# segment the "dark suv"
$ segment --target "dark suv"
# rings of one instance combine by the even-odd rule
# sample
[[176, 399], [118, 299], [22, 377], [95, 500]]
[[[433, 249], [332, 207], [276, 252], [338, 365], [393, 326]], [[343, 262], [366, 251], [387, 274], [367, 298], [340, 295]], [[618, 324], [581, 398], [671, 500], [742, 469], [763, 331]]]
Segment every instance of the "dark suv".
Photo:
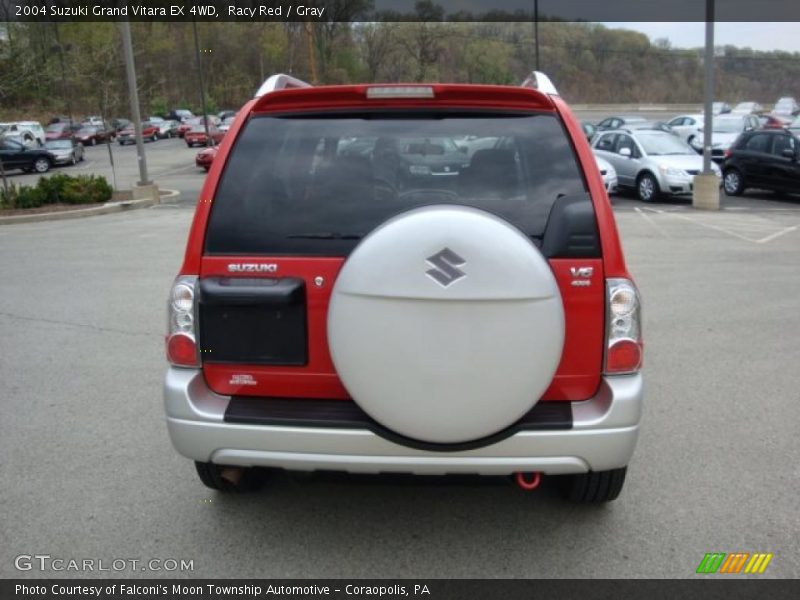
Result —
[[[194, 461], [202, 483], [221, 492], [255, 489], [273, 468], [380, 473], [513, 475], [523, 489], [536, 488], [543, 474], [558, 475], [567, 497], [578, 502], [606, 502], [619, 495], [638, 435], [643, 396], [640, 298], [626, 267], [610, 203], [594, 157], [577, 120], [546, 77], [535, 72], [521, 87], [443, 84], [312, 86], [285, 75], [272, 76], [242, 110], [221, 145], [201, 192], [184, 259], [170, 295], [166, 347], [169, 364], [164, 390], [168, 429], [175, 449]], [[455, 148], [452, 139], [492, 138], [495, 142], [469, 155]]]
[[726, 193], [730, 195], [740, 195], [748, 188], [764, 189], [787, 193], [800, 193], [800, 137], [795, 133], [785, 130], [760, 130], [745, 133], [738, 138], [727, 153], [723, 166], [723, 183]]

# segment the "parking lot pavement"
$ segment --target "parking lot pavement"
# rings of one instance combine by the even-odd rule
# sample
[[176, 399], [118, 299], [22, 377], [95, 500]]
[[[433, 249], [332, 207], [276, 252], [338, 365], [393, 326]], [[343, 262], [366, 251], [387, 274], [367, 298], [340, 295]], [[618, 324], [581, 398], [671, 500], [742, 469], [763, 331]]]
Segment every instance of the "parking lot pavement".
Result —
[[[737, 199], [735, 209], [701, 214], [676, 201], [646, 206], [626, 198], [614, 199], [626, 254], [644, 298], [647, 396], [644, 428], [620, 500], [601, 508], [568, 505], [558, 498], [551, 478], [536, 493], [524, 494], [503, 479], [378, 477], [283, 474], [271, 487], [253, 496], [225, 497], [201, 486], [190, 463], [171, 450], [160, 405], [166, 293], [180, 263], [191, 212], [175, 205], [78, 220], [17, 225], [0, 229], [0, 395], [5, 413], [0, 421], [0, 507], [0, 577], [20, 576], [12, 564], [15, 555], [40, 553], [63, 558], [181, 558], [194, 561], [193, 576], [545, 577], [691, 577], [706, 551], [775, 553], [765, 576], [795, 577], [800, 571], [800, 531], [797, 360], [800, 355], [799, 204], [761, 199]], [[127, 574], [158, 577], [168, 572]]]

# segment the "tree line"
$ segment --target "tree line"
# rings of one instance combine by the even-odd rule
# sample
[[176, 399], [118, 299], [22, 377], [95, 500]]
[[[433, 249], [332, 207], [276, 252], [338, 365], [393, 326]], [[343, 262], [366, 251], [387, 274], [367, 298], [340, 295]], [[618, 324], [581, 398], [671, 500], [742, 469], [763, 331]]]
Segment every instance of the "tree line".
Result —
[[[313, 82], [331, 84], [355, 82], [438, 81], [499, 84], [513, 84], [522, 80], [535, 64], [534, 25], [527, 22], [442, 22], [433, 4], [418, 3], [419, 22], [384, 22], [256, 23], [206, 22], [197, 24], [201, 67], [210, 111], [238, 108], [251, 96], [263, 80], [272, 73], [285, 72]], [[129, 113], [127, 87], [118, 26], [111, 22], [81, 23], [5, 23], [0, 24], [0, 120], [61, 114], [125, 116]], [[548, 74], [568, 101], [575, 103], [697, 103], [703, 99], [703, 49], [675, 49], [665, 40], [650, 41], [644, 34], [585, 23], [544, 21], [538, 26], [541, 69]], [[131, 23], [142, 114], [160, 113], [179, 107], [201, 110], [193, 24], [170, 22]], [[748, 48], [726, 47], [716, 61], [717, 98], [726, 101], [754, 100], [769, 104], [782, 95], [800, 96], [800, 53], [755, 51]], [[352, 9], [353, 1], [342, 5]]]

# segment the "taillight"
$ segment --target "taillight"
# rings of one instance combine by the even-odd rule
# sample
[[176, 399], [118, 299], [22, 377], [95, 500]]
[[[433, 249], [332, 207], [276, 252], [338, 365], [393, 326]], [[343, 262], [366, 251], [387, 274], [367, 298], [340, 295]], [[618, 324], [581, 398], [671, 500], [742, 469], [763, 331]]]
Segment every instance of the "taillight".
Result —
[[605, 374], [623, 374], [636, 372], [641, 368], [643, 355], [643, 345], [641, 333], [641, 305], [638, 291], [633, 283], [626, 279], [606, 279], [607, 297], [607, 341], [605, 357]]
[[199, 367], [199, 362], [196, 339], [195, 302], [196, 276], [179, 276], [175, 281], [172, 288], [168, 305], [168, 320], [166, 342], [166, 352], [168, 361], [174, 366], [189, 367]]

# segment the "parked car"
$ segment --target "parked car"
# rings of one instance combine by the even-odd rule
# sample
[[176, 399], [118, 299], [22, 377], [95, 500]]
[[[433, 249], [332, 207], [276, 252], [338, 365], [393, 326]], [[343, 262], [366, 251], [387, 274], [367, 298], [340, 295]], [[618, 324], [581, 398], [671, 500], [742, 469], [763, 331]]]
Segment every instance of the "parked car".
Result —
[[235, 116], [227, 116], [219, 125], [219, 130], [225, 133], [229, 130], [232, 125], [234, 121]]
[[[721, 162], [724, 158], [725, 153], [731, 145], [742, 132], [754, 130], [761, 128], [758, 116], [746, 114], [731, 114], [714, 118], [712, 125], [712, 159], [716, 161]], [[702, 153], [703, 147], [703, 135], [698, 135], [692, 141], [691, 146], [698, 152]]]
[[201, 146], [208, 145], [208, 138], [210, 136], [212, 144], [210, 145], [215, 145], [222, 141], [225, 133], [219, 130], [216, 125], [209, 123], [208, 128], [208, 137], [206, 132], [206, 126], [203, 124], [196, 124], [184, 135], [184, 139], [188, 147]]
[[64, 115], [58, 115], [53, 117], [52, 117], [50, 121], [49, 120], [48, 125], [60, 123], [67, 123], [71, 124], [73, 120], [69, 117]]
[[704, 115], [700, 114], [689, 114], [676, 116], [667, 123], [684, 141], [691, 144], [693, 139], [699, 135], [701, 141], [702, 139], [704, 124]]
[[234, 117], [235, 116], [237, 111], [229, 110], [223, 110], [218, 113], [217, 116], [220, 120], [220, 121], [224, 121], [228, 118]]
[[45, 140], [66, 139], [72, 139], [76, 131], [81, 126], [77, 126], [69, 122], [60, 122], [56, 123], [52, 123], [45, 128]]
[[38, 173], [44, 173], [48, 171], [55, 162], [53, 155], [45, 148], [29, 148], [17, 141], [10, 139], [0, 139], [0, 157], [4, 170], [20, 169], [25, 172], [29, 172], [34, 171]]
[[114, 130], [116, 134], [117, 133], [131, 124], [130, 120], [122, 118], [116, 118], [111, 120], [111, 126]]
[[[620, 494], [639, 431], [643, 396], [640, 296], [625, 266], [619, 237], [589, 148], [569, 107], [545, 78], [534, 73], [536, 88], [435, 84], [396, 94], [396, 86], [339, 85], [332, 91], [298, 88], [281, 105], [271, 100], [289, 76], [272, 77], [262, 87], [233, 142], [218, 150], [224, 168], [209, 175], [197, 206], [182, 267], [169, 294], [166, 345], [169, 364], [163, 388], [167, 427], [175, 450], [192, 461], [202, 484], [225, 493], [257, 489], [275, 468], [410, 473], [514, 475], [521, 488], [536, 488], [544, 471], [560, 478], [558, 486], [569, 500], [593, 504], [613, 500]], [[478, 150], [457, 177], [421, 176], [418, 185], [399, 192], [387, 184], [377, 186], [369, 156], [339, 156], [340, 141], [354, 137], [385, 139], [401, 150], [406, 141], [472, 135], [477, 127], [485, 137], [510, 138], [510, 145]], [[313, 105], [313, 122], [298, 115]]]
[[592, 142], [591, 141], [593, 137], [597, 131], [597, 126], [587, 121], [583, 121], [581, 124], [582, 129], [588, 141]]
[[736, 105], [731, 112], [735, 114], [760, 115], [764, 111], [763, 106], [756, 102], [748, 101], [750, 102], [742, 102]]
[[712, 105], [712, 111], [713, 115], [717, 115], [730, 113], [732, 109], [728, 103], [724, 102], [714, 102]]
[[217, 146], [211, 146], [199, 151], [196, 157], [195, 161], [197, 166], [202, 168], [208, 171], [212, 165], [213, 161], [217, 154], [218, 150]]
[[661, 121], [647, 121], [630, 123], [624, 126], [625, 129], [634, 130], [650, 130], [659, 131], [677, 136], [679, 135], [666, 123]]
[[[156, 142], [159, 138], [159, 127], [155, 124], [151, 123], [148, 121], [142, 121], [142, 137], [144, 142], [151, 141]], [[121, 145], [125, 145], [129, 143], [136, 144], [135, 127], [131, 124], [119, 132], [117, 136], [118, 143]]]
[[764, 129], [782, 129], [788, 127], [794, 119], [790, 116], [775, 114], [767, 114], [759, 116], [760, 127]]
[[618, 179], [615, 168], [609, 162], [595, 154], [595, 159], [606, 189], [609, 195], [614, 193], [617, 191]]
[[600, 121], [597, 125], [597, 130], [600, 131], [618, 129], [634, 123], [642, 123], [647, 121], [645, 118], [637, 116], [612, 116]]
[[18, 121], [20, 122], [0, 123], [0, 136], [15, 139], [21, 142], [27, 146], [42, 146], [46, 140], [45, 132], [40, 123], [35, 121]]
[[781, 130], [765, 130], [748, 132], [739, 137], [727, 154], [723, 166], [723, 185], [726, 193], [733, 196], [740, 195], [750, 188], [764, 189], [787, 193], [800, 193], [800, 137], [791, 131]]
[[93, 115], [95, 116], [87, 116], [83, 121], [83, 125], [95, 126], [100, 127], [105, 125], [103, 120], [101, 116]]
[[103, 124], [96, 126], [84, 126], [75, 133], [74, 138], [85, 146], [94, 146], [100, 143], [108, 143], [112, 142], [115, 136], [115, 132]]
[[49, 151], [53, 157], [52, 164], [76, 164], [84, 159], [84, 148], [82, 144], [71, 139], [61, 139], [57, 140], [50, 140], [45, 143], [45, 149]]
[[[178, 130], [178, 137], [184, 137], [186, 133], [194, 127], [198, 125], [203, 125], [204, 121], [203, 117], [192, 117], [185, 120], [179, 125]], [[217, 125], [218, 121], [216, 117], [209, 117], [208, 120], [210, 125]]]
[[[693, 193], [694, 176], [700, 173], [703, 167], [703, 158], [686, 143], [673, 135], [659, 131], [645, 130], [623, 130], [598, 133], [592, 145], [596, 154], [611, 163], [617, 173], [619, 187], [635, 190], [640, 200], [647, 202], [655, 201], [662, 195], [684, 195]], [[720, 171], [716, 164], [711, 164], [715, 173], [720, 176]]]
[[772, 112], [776, 115], [793, 116], [800, 114], [800, 107], [794, 97], [783, 97], [778, 100], [775, 105]]
[[186, 109], [172, 109], [167, 116], [168, 119], [177, 121], [180, 123], [184, 122], [189, 119], [194, 118], [193, 114], [190, 110]]
[[177, 137], [178, 133], [179, 122], [174, 120], [162, 120], [158, 122], [153, 122], [153, 124], [157, 126], [159, 130], [158, 136], [163, 139]]

